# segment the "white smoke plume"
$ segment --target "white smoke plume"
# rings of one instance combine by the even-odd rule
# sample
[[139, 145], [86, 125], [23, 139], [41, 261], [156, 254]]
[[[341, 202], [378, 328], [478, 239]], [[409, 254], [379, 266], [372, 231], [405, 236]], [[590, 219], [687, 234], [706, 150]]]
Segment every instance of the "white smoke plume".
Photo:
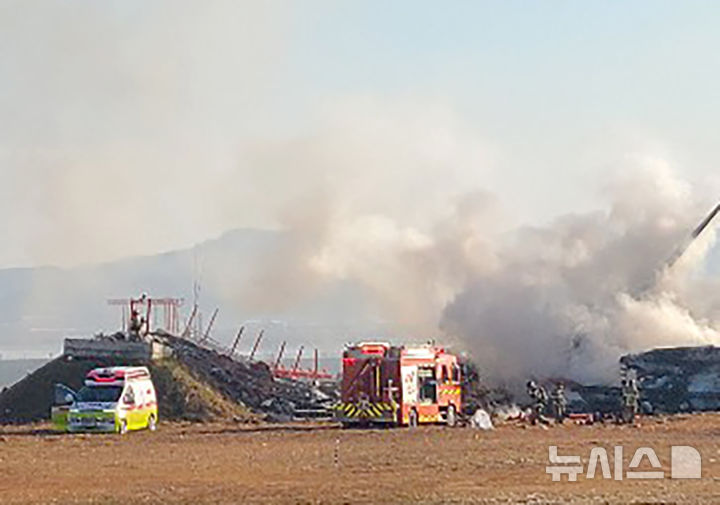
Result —
[[[713, 230], [707, 231], [671, 269], [664, 263], [708, 209], [707, 202], [697, 202], [687, 184], [674, 177], [669, 167], [656, 159], [634, 159], [608, 187], [609, 210], [590, 214], [564, 216], [545, 228], [526, 228], [515, 231], [511, 243], [498, 243], [501, 261], [497, 269], [487, 274], [478, 273], [444, 310], [441, 324], [445, 330], [460, 337], [470, 351], [494, 376], [511, 380], [529, 376], [564, 377], [586, 381], [610, 381], [617, 372], [617, 359], [621, 354], [661, 346], [719, 343], [720, 295], [694, 276], [715, 238]], [[703, 303], [695, 303], [702, 291]]]
[[674, 175], [670, 167], [661, 160], [635, 156], [624, 161], [603, 191], [608, 206], [600, 211], [562, 216], [546, 226], [512, 226], [503, 214], [500, 199], [482, 191], [460, 197], [446, 217], [425, 227], [407, 226], [383, 214], [348, 214], [336, 209], [323, 217], [322, 235], [294, 229], [291, 235], [305, 238], [297, 248], [291, 248], [295, 261], [273, 262], [271, 270], [287, 281], [285, 272], [302, 267], [308, 287], [332, 280], [351, 280], [363, 286], [379, 314], [393, 323], [397, 332], [418, 340], [438, 334], [470, 353], [490, 377], [509, 382], [528, 377], [564, 377], [584, 381], [609, 381], [616, 377], [618, 357], [625, 353], [660, 346], [720, 343], [720, 291], [715, 283], [698, 274], [706, 253], [716, 239], [711, 228], [669, 269], [665, 262], [709, 209], [711, 201], [694, 197], [691, 187]]

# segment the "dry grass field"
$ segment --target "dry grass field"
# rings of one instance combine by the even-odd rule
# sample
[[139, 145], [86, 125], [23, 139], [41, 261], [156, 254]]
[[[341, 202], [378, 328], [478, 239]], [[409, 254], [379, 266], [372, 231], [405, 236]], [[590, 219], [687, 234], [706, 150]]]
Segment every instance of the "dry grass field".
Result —
[[[344, 430], [324, 425], [267, 426], [196, 424], [163, 424], [157, 433], [139, 432], [125, 436], [52, 434], [45, 426], [0, 428], [0, 504], [36, 503], [198, 503], [534, 503], [720, 503], [720, 414], [643, 419], [639, 427], [607, 425], [552, 427], [548, 429], [506, 423], [487, 433], [467, 428], [424, 427], [419, 429]], [[653, 447], [669, 477], [670, 446], [688, 444], [699, 449], [703, 458], [703, 478], [699, 480], [603, 480], [599, 474], [588, 480], [581, 475], [577, 483], [553, 482], [546, 471], [549, 445], [557, 445], [561, 455], [581, 454], [585, 470], [592, 447], [604, 446], [612, 459], [612, 446], [624, 445], [626, 468], [637, 446]]]

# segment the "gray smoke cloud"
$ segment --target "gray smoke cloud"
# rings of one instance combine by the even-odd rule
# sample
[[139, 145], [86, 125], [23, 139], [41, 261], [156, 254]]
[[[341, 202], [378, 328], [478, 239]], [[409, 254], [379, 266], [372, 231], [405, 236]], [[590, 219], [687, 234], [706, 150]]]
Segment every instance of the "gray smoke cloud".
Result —
[[[303, 225], [292, 232], [303, 239], [292, 251], [295, 261], [272, 262], [272, 271], [286, 281], [293, 277], [287, 272], [301, 264], [308, 287], [332, 280], [351, 280], [361, 284], [375, 303], [375, 310], [405, 339], [422, 339], [438, 335], [470, 353], [493, 379], [515, 382], [527, 377], [563, 377], [587, 382], [610, 381], [617, 376], [617, 360], [621, 354], [660, 346], [720, 343], [720, 284], [702, 273], [704, 258], [715, 241], [715, 231], [709, 228], [670, 269], [665, 262], [711, 207], [712, 199], [701, 197], [662, 160], [632, 155], [621, 162], [601, 192], [608, 205], [599, 211], [564, 215], [543, 226], [515, 226], [502, 209], [502, 199], [484, 191], [459, 196], [446, 216], [426, 226], [408, 226], [384, 214], [343, 213], [337, 210], [322, 215], [322, 234], [303, 233]], [[300, 296], [307, 291], [296, 286], [294, 293]]]
[[706, 344], [717, 343], [720, 335], [716, 329], [720, 318], [720, 297], [708, 288], [708, 280], [696, 275], [708, 250], [715, 240], [715, 232], [710, 230], [670, 269], [664, 263], [710, 207], [708, 202], [698, 201], [687, 184], [675, 177], [667, 166], [658, 160], [640, 159], [635, 167], [628, 167], [608, 185], [609, 209], [603, 212], [564, 216], [545, 228], [525, 228], [517, 231], [510, 244], [501, 244], [499, 254], [503, 259], [492, 273], [475, 277], [443, 311], [442, 327], [461, 338], [476, 357], [494, 376], [515, 379], [532, 375], [566, 377], [587, 381], [605, 381], [614, 377], [619, 354], [661, 346]]
[[715, 233], [711, 230], [701, 237], [671, 269], [664, 263], [709, 208], [709, 202], [695, 199], [690, 187], [673, 175], [668, 166], [658, 160], [637, 159], [611, 181], [605, 191], [610, 207], [605, 211], [564, 216], [545, 227], [527, 227], [516, 230], [509, 241], [494, 241], [498, 260], [492, 270], [472, 273], [472, 278], [443, 310], [441, 325], [444, 330], [459, 337], [473, 355], [494, 377], [514, 381], [528, 376], [565, 377], [585, 381], [607, 381], [616, 376], [617, 359], [621, 354], [661, 346], [717, 343], [720, 336], [716, 328], [720, 318], [720, 296], [711, 292], [706, 281], [696, 275], [708, 250], [715, 240]]

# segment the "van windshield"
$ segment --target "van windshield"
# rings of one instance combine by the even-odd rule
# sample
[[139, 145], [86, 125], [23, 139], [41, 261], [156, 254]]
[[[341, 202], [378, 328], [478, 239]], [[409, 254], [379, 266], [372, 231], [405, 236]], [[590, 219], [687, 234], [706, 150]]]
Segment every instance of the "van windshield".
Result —
[[77, 393], [77, 402], [117, 402], [122, 392], [123, 388], [118, 386], [111, 386], [89, 387], [85, 386]]

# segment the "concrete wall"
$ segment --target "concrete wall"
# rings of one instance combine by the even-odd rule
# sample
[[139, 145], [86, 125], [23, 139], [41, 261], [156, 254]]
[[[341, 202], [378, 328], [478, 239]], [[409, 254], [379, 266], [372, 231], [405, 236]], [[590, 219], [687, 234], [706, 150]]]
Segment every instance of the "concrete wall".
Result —
[[68, 338], [64, 340], [64, 347], [63, 351], [64, 355], [73, 357], [79, 359], [108, 359], [106, 358], [140, 361], [150, 361], [153, 356], [153, 349], [151, 344], [138, 342], [127, 342], [107, 340], [83, 339], [78, 339]]

